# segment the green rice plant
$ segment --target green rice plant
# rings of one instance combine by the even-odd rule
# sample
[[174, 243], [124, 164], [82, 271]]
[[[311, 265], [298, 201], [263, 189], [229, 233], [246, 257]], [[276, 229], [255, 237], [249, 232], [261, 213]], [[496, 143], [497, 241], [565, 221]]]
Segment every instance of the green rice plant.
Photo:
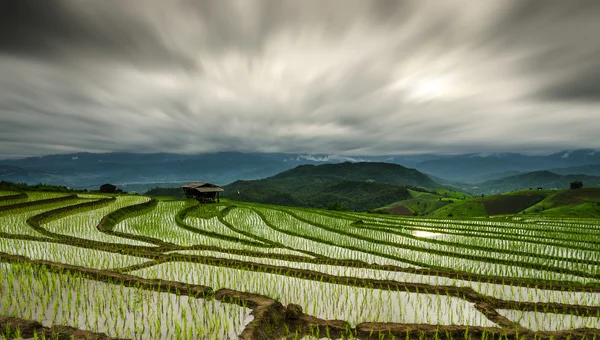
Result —
[[[600, 229], [598, 221], [543, 217], [446, 219], [385, 216], [239, 203], [230, 206], [218, 205], [197, 207], [193, 201], [162, 201], [138, 214], [129, 214], [127, 209], [149, 202], [147, 197], [122, 195], [104, 205], [64, 210], [58, 215], [40, 219], [38, 230], [27, 224], [27, 220], [46, 212], [99, 198], [94, 195], [0, 212], [0, 259], [8, 259], [6, 254], [103, 270], [120, 270], [143, 278], [171, 280], [268, 296], [284, 304], [298, 303], [309, 316], [347, 321], [346, 338], [355, 337], [353, 327], [362, 322], [424, 323], [439, 326], [433, 333], [418, 333], [416, 337], [443, 338], [448, 336], [442, 325], [468, 326], [463, 338], [473, 338], [472, 326], [498, 327], [472, 305], [482, 300], [508, 308], [498, 310], [502, 315], [528, 329], [554, 331], [586, 327], [600, 329], [600, 310], [594, 313], [572, 312], [560, 305], [569, 304], [593, 310], [600, 304]], [[121, 337], [168, 338], [229, 338], [237, 336], [252, 318], [248, 308], [207, 299], [191, 298], [169, 285], [168, 292], [147, 291], [138, 282], [134, 286], [96, 281], [73, 270], [61, 272], [9, 260], [10, 264], [0, 263], [0, 314], [42, 321], [45, 325], [64, 324]], [[109, 214], [115, 218], [112, 235], [100, 232], [96, 227]], [[312, 326], [310, 330], [313, 337], [330, 337], [329, 329]], [[400, 335], [382, 332], [377, 337], [395, 338]], [[483, 331], [482, 339], [497, 336]], [[513, 306], [530, 306], [519, 311]]]

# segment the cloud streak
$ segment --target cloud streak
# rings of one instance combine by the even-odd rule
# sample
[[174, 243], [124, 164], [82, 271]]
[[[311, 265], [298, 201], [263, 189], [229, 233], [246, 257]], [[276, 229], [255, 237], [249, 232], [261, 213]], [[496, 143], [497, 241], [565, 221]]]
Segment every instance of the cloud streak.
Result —
[[0, 2], [0, 113], [0, 155], [30, 155], [76, 151], [160, 151], [190, 153], [235, 150], [359, 155], [437, 152], [442, 153], [507, 151], [540, 152], [559, 148], [600, 147], [600, 90], [600, 43], [596, 36], [600, 29], [600, 6], [596, 0], [522, 0], [490, 1], [461, 0], [344, 1], [167, 1], [119, 2], [61, 0]]

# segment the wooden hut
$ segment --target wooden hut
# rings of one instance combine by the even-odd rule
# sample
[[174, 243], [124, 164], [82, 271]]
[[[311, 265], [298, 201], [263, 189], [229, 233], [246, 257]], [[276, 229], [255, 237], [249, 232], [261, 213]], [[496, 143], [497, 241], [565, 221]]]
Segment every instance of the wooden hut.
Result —
[[185, 184], [182, 188], [187, 198], [193, 198], [197, 200], [202, 203], [220, 202], [219, 195], [220, 192], [224, 191], [224, 189], [214, 184], [202, 182], [197, 182], [193, 183]]

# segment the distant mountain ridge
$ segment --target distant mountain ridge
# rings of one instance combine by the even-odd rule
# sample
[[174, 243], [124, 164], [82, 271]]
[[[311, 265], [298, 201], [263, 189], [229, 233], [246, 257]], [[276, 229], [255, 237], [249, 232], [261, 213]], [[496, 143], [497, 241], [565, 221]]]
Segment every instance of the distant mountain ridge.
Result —
[[81, 188], [88, 188], [97, 186], [107, 182], [117, 184], [135, 184], [127, 186], [141, 192], [158, 184], [172, 183], [176, 186], [183, 182], [201, 180], [222, 185], [242, 179], [250, 180], [267, 177], [303, 164], [325, 164], [359, 160], [371, 162], [393, 161], [415, 164], [421, 161], [439, 157], [432, 155], [400, 156], [375, 156], [353, 157], [329, 155], [288, 154], [278, 153], [257, 153], [223, 152], [192, 155], [167, 153], [140, 154], [136, 153], [93, 153], [82, 152], [78, 153], [0, 160], [0, 180], [30, 183], [46, 183]]
[[185, 155], [165, 153], [149, 154], [123, 153], [80, 153], [27, 158], [18, 160], [0, 160], [0, 180], [9, 180], [15, 182], [37, 183], [41, 182], [74, 187], [88, 187], [102, 184], [107, 182], [116, 184], [129, 183], [163, 183], [172, 182], [177, 183], [201, 180], [221, 184], [225, 184], [241, 178], [253, 179], [271, 175], [294, 166], [259, 154], [249, 154], [234, 152], [194, 155]]
[[429, 160], [418, 163], [415, 167], [420, 171], [449, 180], [475, 182], [479, 182], [487, 176], [511, 171], [528, 172], [558, 168], [578, 167], [590, 165], [600, 165], [600, 153], [592, 149], [582, 149], [573, 151], [562, 151], [548, 155], [538, 156], [531, 156], [515, 153], [475, 154], [467, 154], [438, 159]]
[[585, 165], [581, 166], [575, 166], [563, 168], [555, 168], [548, 170], [554, 173], [565, 175], [574, 174], [582, 174], [596, 176], [600, 176], [600, 165]]
[[0, 180], [34, 184], [40, 182], [77, 188], [92, 188], [108, 182], [120, 185], [128, 184], [138, 192], [142, 192], [158, 183], [171, 183], [176, 186], [183, 182], [201, 180], [223, 185], [242, 179], [248, 180], [268, 177], [300, 165], [336, 164], [346, 162], [382, 162], [401, 165], [434, 176], [438, 182], [453, 185], [457, 182], [479, 183], [521, 173], [543, 170], [547, 170], [564, 175], [576, 173], [591, 175], [600, 175], [600, 152], [590, 149], [564, 151], [543, 156], [531, 156], [514, 153], [488, 153], [453, 155], [420, 154], [416, 155], [346, 156], [323, 154], [251, 153], [231, 152], [221, 152], [192, 155], [168, 153], [141, 154], [137, 153], [78, 153], [0, 160]]

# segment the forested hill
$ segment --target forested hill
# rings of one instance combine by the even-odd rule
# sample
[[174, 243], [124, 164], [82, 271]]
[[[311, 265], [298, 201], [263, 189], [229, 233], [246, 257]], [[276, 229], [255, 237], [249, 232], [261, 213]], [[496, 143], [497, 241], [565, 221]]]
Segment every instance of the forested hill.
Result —
[[347, 163], [316, 165], [303, 165], [262, 180], [244, 181], [238, 181], [226, 186], [222, 196], [236, 200], [285, 205], [327, 208], [346, 208], [358, 211], [365, 211], [411, 197], [408, 188], [419, 190], [426, 190], [418, 188], [436, 188], [442, 186], [428, 176], [414, 169], [410, 169], [396, 164], [369, 162], [361, 163]]
[[412, 169], [396, 164], [380, 162], [361, 162], [357, 163], [344, 162], [344, 163], [316, 165], [302, 165], [292, 169], [283, 172], [269, 178], [270, 179], [281, 179], [305, 177], [326, 177], [334, 179], [353, 181], [365, 181], [382, 183], [403, 186], [414, 186], [428, 188], [439, 187], [440, 185], [428, 176], [415, 169]]
[[479, 183], [471, 187], [464, 187], [462, 189], [474, 194], [483, 194], [487, 195], [522, 190], [541, 188], [544, 189], [559, 190], [568, 189], [571, 182], [578, 181], [582, 181], [586, 187], [591, 186], [600, 186], [600, 176], [593, 176], [580, 174], [576, 175], [562, 175], [547, 171], [536, 171], [517, 175], [495, 180]]

